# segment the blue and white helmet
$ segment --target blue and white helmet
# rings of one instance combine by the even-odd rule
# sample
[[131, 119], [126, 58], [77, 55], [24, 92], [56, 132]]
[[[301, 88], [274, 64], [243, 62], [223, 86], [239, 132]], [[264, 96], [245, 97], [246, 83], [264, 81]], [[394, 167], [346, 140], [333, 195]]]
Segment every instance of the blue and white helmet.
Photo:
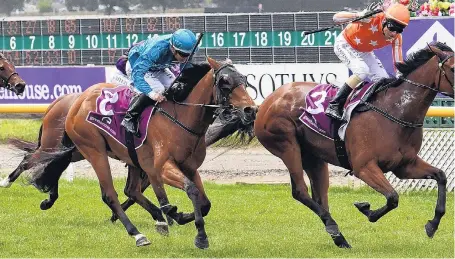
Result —
[[197, 41], [195, 34], [190, 30], [186, 29], [180, 29], [176, 31], [172, 35], [171, 39], [171, 43], [174, 48], [179, 51], [185, 53], [190, 54], [192, 51]]

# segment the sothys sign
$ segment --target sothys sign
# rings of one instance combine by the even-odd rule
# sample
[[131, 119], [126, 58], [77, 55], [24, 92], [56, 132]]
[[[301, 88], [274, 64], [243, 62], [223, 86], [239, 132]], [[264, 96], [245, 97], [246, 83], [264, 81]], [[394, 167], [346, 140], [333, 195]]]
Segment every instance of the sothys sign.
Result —
[[247, 80], [251, 85], [247, 90], [250, 95], [254, 100], [256, 104], [260, 104], [265, 98], [282, 85], [292, 82], [314, 82], [323, 84], [330, 83], [341, 83], [348, 79], [349, 73], [347, 67], [340, 63], [332, 64], [312, 64], [278, 64], [244, 65], [235, 65], [239, 72], [247, 76]]

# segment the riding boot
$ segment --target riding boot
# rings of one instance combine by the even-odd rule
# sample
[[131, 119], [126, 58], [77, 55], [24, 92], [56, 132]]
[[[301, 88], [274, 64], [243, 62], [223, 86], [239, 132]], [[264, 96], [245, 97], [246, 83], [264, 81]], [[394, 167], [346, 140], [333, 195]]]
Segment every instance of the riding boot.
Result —
[[139, 94], [134, 96], [131, 101], [127, 112], [121, 124], [128, 131], [132, 133], [137, 137], [139, 138], [141, 136], [139, 131], [138, 128], [138, 121], [141, 114], [145, 108], [149, 105], [151, 100], [147, 95], [143, 94]]
[[330, 102], [328, 107], [325, 112], [326, 115], [335, 119], [340, 120], [342, 119], [343, 109], [345, 103], [347, 99], [352, 90], [350, 86], [345, 83], [338, 91], [335, 96]]

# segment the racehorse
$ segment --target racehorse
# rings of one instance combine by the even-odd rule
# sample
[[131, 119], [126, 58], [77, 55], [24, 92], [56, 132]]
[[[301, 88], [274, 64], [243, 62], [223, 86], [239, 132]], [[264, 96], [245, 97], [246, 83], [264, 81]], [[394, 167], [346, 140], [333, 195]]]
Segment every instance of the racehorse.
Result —
[[18, 95], [20, 95], [24, 92], [26, 84], [24, 80], [20, 77], [16, 71], [15, 66], [7, 60], [7, 59], [1, 52], [0, 55], [0, 86], [12, 91], [13, 92]]
[[[137, 156], [140, 167], [146, 172], [163, 211], [172, 217], [171, 212], [175, 212], [169, 204], [163, 204], [160, 197], [165, 197], [161, 172], [165, 164], [169, 163], [173, 171], [185, 176], [184, 189], [193, 203], [195, 222], [198, 233], [195, 239], [195, 245], [199, 248], [207, 248], [209, 244], [205, 230], [203, 217], [209, 212], [211, 204], [206, 195], [197, 169], [203, 162], [206, 152], [205, 142], [202, 138], [217, 112], [224, 110], [239, 114], [242, 121], [245, 125], [251, 125], [249, 131], [252, 131], [252, 122], [255, 118], [257, 108], [246, 90], [246, 78], [235, 69], [233, 65], [228, 64], [222, 65], [208, 57], [207, 60], [212, 69], [203, 76], [184, 101], [178, 105], [170, 100], [156, 106], [158, 115], [153, 115], [147, 128], [148, 135], [143, 145], [137, 149]], [[96, 109], [95, 103], [103, 88], [113, 88], [113, 85], [102, 83], [90, 87], [79, 96], [70, 108], [65, 124], [65, 131], [69, 138], [75, 145], [80, 152], [92, 165], [99, 179], [103, 200], [118, 217], [127, 230], [128, 234], [135, 237], [137, 246], [142, 246], [150, 244], [146, 237], [137, 230], [120, 206], [112, 181], [108, 160], [108, 156], [116, 158], [125, 162], [129, 165], [135, 165], [125, 147], [114, 140], [104, 132], [86, 121], [87, 114]], [[53, 152], [51, 159], [73, 152], [73, 148], [62, 148], [61, 151]], [[34, 180], [33, 184], [42, 189], [42, 178], [38, 175]], [[157, 219], [164, 222], [164, 217]]]
[[[425, 115], [437, 93], [442, 93], [454, 98], [454, 54], [452, 49], [444, 44], [436, 43], [411, 55], [404, 63], [398, 63], [397, 68], [403, 75], [397, 79], [382, 79], [377, 90], [366, 104], [367, 111], [355, 110], [347, 127], [344, 141], [350, 164], [345, 168], [352, 169], [353, 174], [377, 191], [385, 196], [387, 202], [385, 206], [375, 210], [371, 209], [368, 201], [354, 204], [371, 222], [375, 222], [398, 205], [399, 196], [384, 176], [385, 172], [392, 171], [399, 179], [435, 179], [438, 185], [438, 195], [434, 218], [425, 225], [427, 236], [433, 237], [446, 210], [446, 176], [443, 171], [430, 165], [417, 156], [422, 143], [423, 132], [422, 125]], [[254, 126], [255, 135], [265, 148], [283, 161], [290, 173], [293, 198], [304, 204], [319, 216], [336, 245], [342, 248], [351, 248], [340, 231], [337, 224], [330, 214], [327, 195], [329, 182], [328, 177], [328, 163], [341, 166], [337, 158], [334, 141], [312, 130], [299, 120], [303, 107], [306, 107], [306, 95], [317, 84], [306, 82], [296, 82], [283, 85], [265, 99], [259, 108]], [[303, 176], [304, 169], [311, 182], [311, 198]]]
[[[71, 93], [60, 97], [53, 102], [48, 108], [42, 118], [43, 122], [40, 128], [37, 144], [17, 139], [9, 139], [8, 143], [23, 151], [27, 152], [22, 160], [15, 170], [0, 182], [0, 187], [9, 188], [25, 170], [39, 170], [48, 171], [58, 177], [54, 179], [53, 184], [46, 184], [50, 187], [42, 191], [49, 192], [49, 198], [42, 201], [40, 207], [43, 211], [51, 208], [59, 197], [58, 192], [58, 181], [64, 171], [68, 167], [70, 162], [78, 162], [85, 159], [76, 148], [69, 159], [61, 157], [47, 163], [54, 166], [48, 166], [42, 167], [43, 159], [46, 160], [46, 154], [57, 150], [63, 145], [67, 145], [67, 139], [64, 140], [64, 125], [67, 114], [72, 104], [80, 95], [80, 93]], [[121, 205], [124, 212], [138, 200], [147, 199], [142, 194], [150, 184], [145, 172], [138, 177], [137, 170], [142, 171], [134, 166], [128, 166], [128, 177], [124, 192], [128, 199]], [[207, 147], [215, 143], [219, 140], [234, 133], [238, 130], [242, 133], [244, 126], [239, 118], [232, 115], [233, 118], [226, 122], [221, 123], [220, 120], [216, 120], [209, 128], [205, 138], [205, 142]], [[162, 172], [162, 177], [165, 183], [173, 187], [183, 190], [184, 184], [184, 176], [172, 171], [172, 166], [166, 163]], [[175, 215], [178, 224], [185, 224], [194, 220], [194, 214], [187, 214]], [[167, 231], [163, 225], [156, 225], [157, 230], [164, 235]], [[173, 219], [166, 215], [169, 225], [173, 225]], [[117, 216], [113, 214], [110, 221], [117, 221]], [[155, 214], [151, 213], [153, 218], [156, 220]], [[251, 136], [248, 137], [247, 141], [251, 140]], [[151, 212], [152, 208], [145, 209]]]
[[[67, 146], [71, 145], [71, 141], [64, 137], [64, 123], [68, 112], [71, 106], [82, 93], [71, 93], [73, 94], [64, 95], [55, 100], [47, 109], [42, 119], [43, 121], [39, 131], [38, 142], [37, 144], [16, 139], [9, 139], [8, 143], [20, 149], [27, 152], [23, 159], [16, 169], [7, 177], [0, 182], [0, 187], [9, 188], [23, 172], [29, 170], [42, 170], [39, 174], [51, 174], [56, 177], [46, 177], [53, 180], [43, 185], [47, 186], [42, 191], [49, 192], [49, 198], [42, 201], [39, 207], [43, 210], [50, 209], [58, 198], [58, 181], [64, 171], [68, 167], [70, 162], [77, 162], [85, 159], [77, 149], [66, 156], [46, 162], [44, 162], [48, 159], [47, 154], [56, 151], [63, 146]], [[155, 215], [160, 212], [155, 210], [153, 205], [142, 193], [150, 184], [146, 174], [139, 169], [133, 166], [128, 166], [128, 176], [124, 192], [129, 199], [122, 204], [122, 209], [125, 211], [138, 200], [144, 207], [156, 221], [157, 219]], [[206, 147], [233, 133], [240, 127], [240, 132], [245, 128], [236, 114], [230, 114], [231, 118], [229, 120], [223, 119], [222, 124], [218, 118], [214, 124], [209, 126], [208, 133], [205, 138]], [[206, 74], [211, 67], [207, 64], [191, 64], [193, 65], [184, 70], [178, 82], [185, 82], [187, 86], [183, 93], [175, 93], [178, 95], [186, 96], [185, 91], [190, 90], [197, 82], [197, 76], [201, 77]], [[163, 166], [162, 177], [165, 183], [176, 188], [183, 190], [184, 186], [184, 176], [174, 171], [168, 162]], [[194, 213], [175, 213], [176, 220], [178, 224], [185, 224], [194, 220]], [[158, 224], [156, 226], [158, 232], [162, 234], [168, 234], [168, 230], [166, 225]], [[166, 215], [169, 225], [173, 225], [173, 219]], [[111, 221], [115, 221], [117, 217], [114, 213], [111, 218]], [[225, 134], [227, 128], [233, 129], [229, 134]], [[190, 76], [196, 74], [196, 80]], [[44, 168], [41, 164], [47, 164]], [[228, 124], [233, 121], [236, 123]]]

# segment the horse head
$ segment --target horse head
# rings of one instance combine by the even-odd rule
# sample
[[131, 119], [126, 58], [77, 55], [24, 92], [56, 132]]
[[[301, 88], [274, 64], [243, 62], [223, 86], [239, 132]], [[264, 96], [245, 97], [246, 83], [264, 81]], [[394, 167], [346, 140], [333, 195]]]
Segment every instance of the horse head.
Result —
[[15, 69], [15, 66], [9, 62], [3, 54], [0, 54], [0, 86], [12, 91], [18, 95], [20, 95], [24, 92], [26, 84], [24, 80], [19, 76]]
[[243, 126], [247, 127], [249, 132], [253, 130], [253, 123], [256, 117], [256, 114], [258, 109], [253, 100], [246, 90], [248, 83], [245, 75], [242, 74], [229, 62], [220, 63], [209, 57], [207, 59], [210, 65], [214, 69], [215, 85], [213, 92], [213, 96], [216, 104], [222, 107], [223, 111], [220, 117], [221, 120], [226, 120], [226, 118], [232, 118], [232, 116], [240, 118], [242, 122]]

